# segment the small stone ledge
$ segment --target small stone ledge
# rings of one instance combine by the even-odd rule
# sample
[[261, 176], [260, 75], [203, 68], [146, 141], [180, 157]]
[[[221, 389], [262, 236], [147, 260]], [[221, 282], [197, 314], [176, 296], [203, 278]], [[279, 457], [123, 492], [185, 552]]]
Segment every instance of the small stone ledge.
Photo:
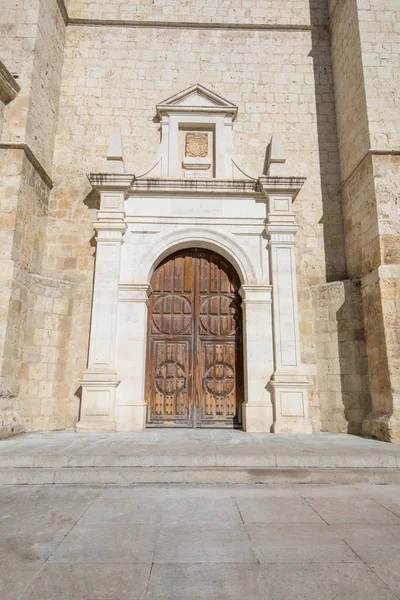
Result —
[[20, 90], [20, 86], [11, 74], [6, 67], [3, 62], [0, 61], [0, 99], [5, 105], [11, 101], [16, 97]]
[[27, 143], [23, 142], [0, 142], [0, 149], [11, 150], [23, 150], [27, 158], [30, 162], [36, 171], [50, 190], [53, 188], [53, 182], [51, 178], [46, 171], [42, 166], [40, 162], [30, 148]]
[[235, 23], [207, 22], [203, 21], [195, 22], [178, 21], [148, 20], [99, 19], [85, 18], [68, 18], [67, 24], [74, 26], [113, 27], [124, 27], [128, 28], [133, 27], [143, 28], [204, 29], [250, 30], [257, 31], [292, 31], [296, 32], [321, 31], [327, 30], [328, 25], [298, 24], [248, 23]]
[[69, 20], [69, 18], [67, 10], [65, 5], [64, 0], [56, 0], [62, 17], [65, 24], [66, 25], [68, 24]]

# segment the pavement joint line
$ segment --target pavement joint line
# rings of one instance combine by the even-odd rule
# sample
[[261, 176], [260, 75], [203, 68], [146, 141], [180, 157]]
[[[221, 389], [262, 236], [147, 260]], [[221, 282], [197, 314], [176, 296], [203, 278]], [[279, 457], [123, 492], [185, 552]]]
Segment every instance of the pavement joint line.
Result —
[[[328, 526], [344, 543], [367, 568], [384, 586], [387, 590], [391, 592], [399, 600], [400, 600], [399, 596], [396, 595], [391, 589], [373, 570], [367, 562], [362, 559], [362, 558], [350, 545], [332, 526], [310, 503], [307, 497], [303, 497], [303, 499], [314, 511]], [[373, 500], [373, 498], [369, 498]]]
[[[75, 523], [72, 524], [71, 528], [67, 531], [59, 542], [55, 547], [49, 554], [37, 572], [34, 574], [20, 594], [18, 595], [17, 600], [24, 600], [24, 595], [28, 588], [31, 584], [39, 575], [53, 554], [58, 548], [65, 539], [71, 532], [76, 526], [79, 521], [82, 517], [87, 511], [93, 502], [98, 496], [98, 495], [91, 500], [86, 508], [77, 519]], [[100, 494], [101, 489], [99, 489], [98, 494]]]

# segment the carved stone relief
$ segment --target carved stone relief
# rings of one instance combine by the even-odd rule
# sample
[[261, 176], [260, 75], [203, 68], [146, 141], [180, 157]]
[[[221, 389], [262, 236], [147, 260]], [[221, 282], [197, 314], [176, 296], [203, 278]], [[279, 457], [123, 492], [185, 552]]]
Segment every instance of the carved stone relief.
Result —
[[204, 158], [208, 156], [208, 133], [190, 132], [186, 134], [185, 143], [185, 157]]

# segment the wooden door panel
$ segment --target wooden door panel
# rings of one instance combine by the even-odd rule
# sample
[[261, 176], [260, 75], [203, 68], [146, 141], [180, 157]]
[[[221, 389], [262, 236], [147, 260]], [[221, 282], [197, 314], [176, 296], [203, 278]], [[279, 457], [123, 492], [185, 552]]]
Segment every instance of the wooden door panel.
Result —
[[237, 382], [236, 356], [237, 350], [235, 341], [227, 342], [214, 342], [202, 341], [202, 393], [200, 411], [200, 423], [202, 426], [217, 425], [228, 425], [232, 426], [238, 419], [237, 393], [238, 389]]
[[151, 326], [151, 335], [192, 335], [192, 326], [193, 314], [192, 299], [189, 297], [168, 294], [164, 295], [154, 296], [152, 305]]
[[151, 399], [149, 420], [154, 423], [163, 424], [171, 423], [176, 424], [188, 425], [190, 420], [190, 395], [192, 380], [190, 371], [191, 357], [190, 341], [171, 342], [164, 340], [154, 340], [152, 351], [152, 367], [150, 376], [151, 386], [150, 395]]
[[237, 299], [232, 296], [219, 295], [217, 296], [208, 296], [201, 298], [200, 305], [200, 335], [210, 335], [216, 337], [237, 335], [240, 324], [240, 307]]
[[234, 427], [238, 424], [242, 400], [241, 321], [241, 299], [239, 294], [240, 282], [232, 266], [222, 257], [210, 251], [191, 249], [174, 254], [163, 262], [154, 272], [151, 283], [152, 291], [149, 301], [147, 366], [146, 371], [146, 399], [148, 406], [148, 422], [151, 426], [170, 425]]

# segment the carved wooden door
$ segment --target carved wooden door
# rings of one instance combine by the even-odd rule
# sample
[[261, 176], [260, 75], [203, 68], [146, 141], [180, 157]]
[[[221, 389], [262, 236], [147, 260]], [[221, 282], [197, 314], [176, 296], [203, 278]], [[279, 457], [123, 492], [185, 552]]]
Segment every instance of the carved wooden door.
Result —
[[238, 291], [241, 284], [232, 266], [220, 256], [207, 250], [189, 249], [175, 254], [165, 260], [154, 272], [151, 283], [152, 291], [149, 301], [148, 336], [146, 380], [146, 399], [148, 406], [148, 426], [219, 427], [234, 427], [239, 426], [243, 390], [242, 378], [241, 300]]

